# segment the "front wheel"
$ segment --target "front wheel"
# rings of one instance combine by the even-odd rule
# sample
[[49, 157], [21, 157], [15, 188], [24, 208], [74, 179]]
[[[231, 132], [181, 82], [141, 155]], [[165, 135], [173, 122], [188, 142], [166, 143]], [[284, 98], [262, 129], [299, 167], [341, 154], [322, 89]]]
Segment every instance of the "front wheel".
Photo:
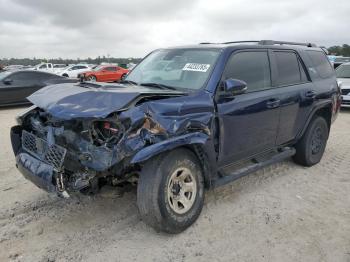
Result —
[[195, 222], [202, 210], [204, 199], [204, 185], [202, 171], [199, 161], [191, 151], [184, 149], [178, 149], [149, 160], [144, 166], [138, 182], [137, 199], [137, 203], [142, 220], [157, 230], [169, 233], [180, 233]]
[[329, 132], [328, 125], [324, 117], [316, 116], [310, 123], [306, 131], [300, 141], [296, 145], [296, 153], [293, 158], [295, 162], [304, 166], [311, 166], [317, 164], [321, 159], [325, 150], [328, 138]]
[[95, 82], [97, 81], [95, 80], [97, 80], [95, 76], [89, 76], [88, 79], [88, 81]]

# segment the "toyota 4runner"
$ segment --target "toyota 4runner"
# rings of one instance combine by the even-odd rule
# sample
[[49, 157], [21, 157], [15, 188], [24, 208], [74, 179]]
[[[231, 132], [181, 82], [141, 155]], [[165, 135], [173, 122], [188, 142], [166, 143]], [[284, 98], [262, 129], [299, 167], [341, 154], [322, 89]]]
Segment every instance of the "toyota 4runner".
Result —
[[230, 42], [217, 44], [207, 43], [191, 46], [161, 49], [152, 52], [137, 65], [122, 82], [115, 84], [99, 84], [88, 82], [47, 86], [27, 98], [35, 105], [17, 117], [18, 125], [11, 128], [11, 137], [17, 167], [21, 173], [39, 187], [49, 192], [55, 192], [66, 198], [73, 192], [96, 193], [104, 185], [118, 186], [127, 183], [137, 184], [137, 204], [142, 219], [157, 230], [173, 233], [181, 232], [197, 220], [202, 209], [205, 189], [223, 185], [265, 166], [290, 157], [303, 166], [312, 166], [320, 161], [324, 152], [332, 123], [335, 119], [340, 107], [340, 92], [333, 69], [323, 50], [312, 44], [294, 43], [265, 40], [257, 41]]

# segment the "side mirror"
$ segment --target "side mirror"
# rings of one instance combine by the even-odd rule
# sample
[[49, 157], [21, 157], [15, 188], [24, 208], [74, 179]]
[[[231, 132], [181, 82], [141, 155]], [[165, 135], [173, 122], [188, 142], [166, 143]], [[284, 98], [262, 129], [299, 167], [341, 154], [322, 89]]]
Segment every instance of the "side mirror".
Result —
[[4, 79], [3, 82], [5, 85], [11, 85], [13, 81], [12, 79], [8, 78], [6, 79]]
[[247, 83], [241, 80], [231, 78], [224, 81], [224, 93], [227, 95], [236, 95], [244, 93], [247, 89]]

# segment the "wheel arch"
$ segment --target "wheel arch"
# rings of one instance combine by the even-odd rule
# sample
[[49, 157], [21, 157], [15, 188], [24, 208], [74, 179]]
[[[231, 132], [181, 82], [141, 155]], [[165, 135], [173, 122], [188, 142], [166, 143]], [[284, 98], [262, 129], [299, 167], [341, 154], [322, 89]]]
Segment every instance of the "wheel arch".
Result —
[[315, 116], [319, 116], [323, 117], [326, 121], [328, 126], [328, 130], [330, 131], [330, 129], [332, 121], [332, 113], [333, 107], [332, 102], [325, 102], [327, 103], [323, 103], [314, 108], [314, 109], [310, 114], [302, 130], [297, 137], [297, 141], [298, 140], [303, 136], [307, 129], [307, 128], [312, 120]]
[[212, 166], [208, 163], [210, 163], [210, 159], [205, 148], [205, 144], [209, 138], [209, 136], [203, 133], [196, 132], [169, 139], [161, 142], [144, 148], [134, 155], [130, 162], [132, 164], [141, 164], [146, 161], [161, 154], [177, 149], [183, 148], [188, 150], [192, 152], [196, 157], [200, 163], [206, 188], [207, 187], [208, 189], [211, 185], [211, 178]]

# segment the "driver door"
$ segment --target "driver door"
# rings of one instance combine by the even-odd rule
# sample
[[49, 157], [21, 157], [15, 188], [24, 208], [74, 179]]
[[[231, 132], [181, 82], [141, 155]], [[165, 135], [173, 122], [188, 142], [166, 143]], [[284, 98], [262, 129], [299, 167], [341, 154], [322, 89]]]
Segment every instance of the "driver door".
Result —
[[278, 127], [280, 109], [278, 97], [275, 97], [275, 91], [272, 87], [270, 62], [268, 51], [259, 49], [254, 51], [250, 50], [236, 52], [232, 54], [227, 63], [222, 79], [224, 81], [229, 78], [242, 80], [247, 83], [247, 91], [230, 99], [218, 100], [217, 104], [218, 116], [220, 127], [220, 141], [219, 166], [224, 166], [236, 161], [241, 160], [274, 147], [275, 145]]

